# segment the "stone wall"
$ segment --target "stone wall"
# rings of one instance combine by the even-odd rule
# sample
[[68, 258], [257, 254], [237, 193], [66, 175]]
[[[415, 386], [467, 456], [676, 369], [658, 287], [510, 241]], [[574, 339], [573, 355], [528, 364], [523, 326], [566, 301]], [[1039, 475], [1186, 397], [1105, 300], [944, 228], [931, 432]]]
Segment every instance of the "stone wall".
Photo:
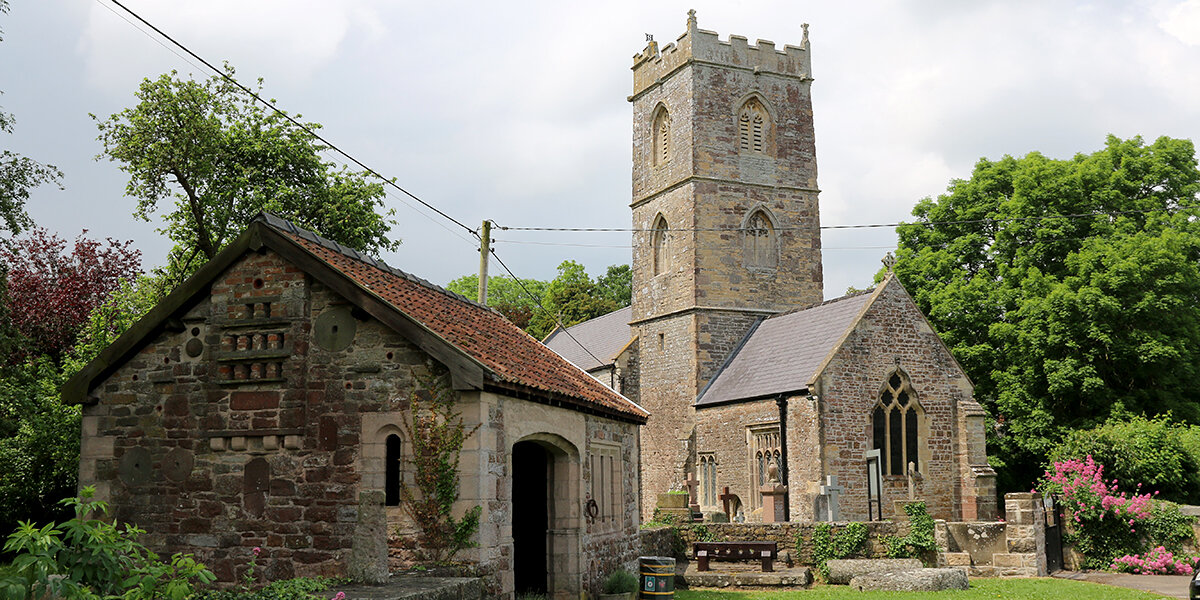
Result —
[[937, 522], [935, 537], [943, 551], [939, 556], [939, 566], [965, 567], [971, 577], [1039, 577], [1047, 575], [1045, 535], [1045, 514], [1040, 493], [1010, 493], [1005, 495], [1007, 522]]

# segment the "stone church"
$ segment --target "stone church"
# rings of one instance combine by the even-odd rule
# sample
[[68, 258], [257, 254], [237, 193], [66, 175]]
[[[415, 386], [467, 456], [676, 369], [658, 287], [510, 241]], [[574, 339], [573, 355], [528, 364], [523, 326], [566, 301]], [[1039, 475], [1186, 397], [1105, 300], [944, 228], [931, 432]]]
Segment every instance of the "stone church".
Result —
[[816, 155], [810, 88], [813, 82], [807, 24], [800, 45], [777, 48], [772, 42], [733, 36], [722, 42], [714, 32], [699, 29], [693, 11], [682, 36], [661, 48], [653, 40], [634, 58], [632, 183], [633, 305], [571, 328], [572, 337], [556, 331], [545, 340], [547, 345], [651, 412], [641, 440], [641, 497], [643, 518], [652, 514], [658, 494], [692, 485], [700, 509], [710, 514], [725, 510], [751, 521], [763, 518], [761, 489], [786, 485], [786, 503], [770, 506], [773, 518], [828, 519], [832, 495], [841, 519], [864, 520], [890, 514], [909, 497], [925, 501], [933, 516], [953, 521], [995, 518], [995, 474], [986, 461], [984, 410], [974, 400], [971, 382], [899, 282], [889, 274], [873, 290], [824, 301]]
[[146, 529], [142, 541], [159, 554], [192, 553], [227, 583], [241, 580], [256, 546], [259, 576], [271, 580], [299, 576], [351, 576], [373, 582], [387, 579], [389, 535], [415, 533], [401, 502], [403, 482], [413, 482], [412, 402], [441, 384], [455, 394], [455, 407], [469, 429], [477, 427], [460, 454], [458, 516], [480, 506], [478, 545], [457, 555], [484, 576], [490, 597], [512, 598], [514, 592], [539, 592], [556, 599], [578, 598], [614, 569], [638, 557], [638, 434], [648, 412], [567, 362], [495, 311], [265, 213], [233, 242], [71, 379], [63, 390], [64, 401], [83, 405], [80, 484], [94, 486], [117, 520]]

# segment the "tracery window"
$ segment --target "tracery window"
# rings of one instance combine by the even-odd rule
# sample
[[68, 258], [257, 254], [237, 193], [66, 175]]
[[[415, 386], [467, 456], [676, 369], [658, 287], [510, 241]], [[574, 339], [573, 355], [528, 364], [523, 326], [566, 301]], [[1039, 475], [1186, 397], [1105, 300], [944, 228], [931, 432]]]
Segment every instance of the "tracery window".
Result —
[[669, 231], [667, 223], [664, 217], [660, 214], [656, 219], [652, 228], [653, 275], [657, 275], [666, 271], [668, 263], [669, 251]]
[[743, 106], [738, 115], [739, 127], [739, 146], [742, 151], [761, 153], [765, 152], [765, 140], [768, 123], [768, 114], [761, 102], [756, 98], [751, 98]]
[[716, 464], [715, 455], [711, 454], [708, 454], [699, 456], [699, 474], [700, 496], [700, 503], [705, 506], [713, 506], [718, 503], [718, 499], [716, 475]]
[[743, 230], [744, 244], [744, 262], [747, 268], [768, 269], [776, 268], [778, 260], [777, 238], [775, 230], [766, 214], [761, 210], [756, 210], [747, 220]]
[[757, 426], [750, 428], [750, 443], [749, 448], [751, 455], [751, 491], [750, 495], [752, 507], [757, 508], [761, 503], [761, 497], [757, 489], [769, 481], [768, 473], [770, 465], [775, 464], [778, 469], [781, 457], [779, 427], [777, 423], [768, 425]]
[[652, 148], [652, 164], [659, 165], [666, 163], [670, 157], [669, 139], [670, 135], [670, 118], [666, 108], [661, 105], [656, 109], [652, 123], [652, 135], [653, 139]]
[[897, 370], [890, 375], [881, 392], [872, 414], [873, 448], [881, 452], [883, 475], [905, 475], [907, 463], [912, 462], [919, 468], [920, 427], [923, 411], [918, 402], [907, 377], [901, 372]]

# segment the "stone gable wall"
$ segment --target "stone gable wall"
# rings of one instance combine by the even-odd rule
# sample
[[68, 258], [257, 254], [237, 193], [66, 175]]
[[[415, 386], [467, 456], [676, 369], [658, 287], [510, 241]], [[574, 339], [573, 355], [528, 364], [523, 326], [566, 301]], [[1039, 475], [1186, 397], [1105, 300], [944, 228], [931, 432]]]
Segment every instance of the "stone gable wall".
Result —
[[[909, 378], [925, 415], [919, 452], [923, 479], [916, 486], [917, 499], [925, 501], [932, 517], [949, 520], [961, 520], [962, 486], [974, 484], [962, 478], [959, 410], [962, 403], [971, 401], [972, 386], [898, 282], [893, 280], [881, 291], [825, 369], [818, 383], [826, 474], [837, 475], [846, 492], [842, 496], [842, 518], [861, 519], [867, 518], [865, 452], [872, 448], [871, 414], [887, 378], [898, 366]], [[893, 509], [894, 502], [908, 500], [908, 483], [903, 475], [884, 476], [884, 515]]]

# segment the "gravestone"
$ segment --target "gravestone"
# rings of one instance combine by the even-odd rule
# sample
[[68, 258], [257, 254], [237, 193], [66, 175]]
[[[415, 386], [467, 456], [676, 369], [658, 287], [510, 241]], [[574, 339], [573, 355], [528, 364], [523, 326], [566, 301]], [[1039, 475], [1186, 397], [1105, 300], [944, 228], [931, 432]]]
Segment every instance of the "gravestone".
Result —
[[867, 475], [868, 517], [868, 521], [883, 520], [882, 507], [883, 503], [882, 496], [881, 451], [876, 449], [865, 452]]
[[762, 496], [762, 522], [767, 523], [783, 522], [785, 518], [787, 488], [779, 482], [777, 466], [773, 462], [768, 468], [768, 482], [759, 488]]
[[728, 485], [723, 488], [723, 493], [718, 496], [721, 501], [726, 519], [726, 522], [733, 522], [733, 514], [731, 511], [733, 507], [732, 502], [737, 499], [736, 495], [730, 493]]
[[837, 482], [837, 476], [826, 476], [826, 482], [820, 488], [820, 492], [816, 499], [814, 514], [817, 521], [823, 521], [832, 522], [841, 520], [840, 515], [839, 499], [840, 495], [844, 490]]
[[688, 479], [684, 482], [687, 486], [689, 494], [689, 507], [693, 515], [693, 519], [695, 519], [695, 515], [700, 515], [700, 507], [697, 496], [697, 490], [699, 483], [694, 473], [690, 473]]

